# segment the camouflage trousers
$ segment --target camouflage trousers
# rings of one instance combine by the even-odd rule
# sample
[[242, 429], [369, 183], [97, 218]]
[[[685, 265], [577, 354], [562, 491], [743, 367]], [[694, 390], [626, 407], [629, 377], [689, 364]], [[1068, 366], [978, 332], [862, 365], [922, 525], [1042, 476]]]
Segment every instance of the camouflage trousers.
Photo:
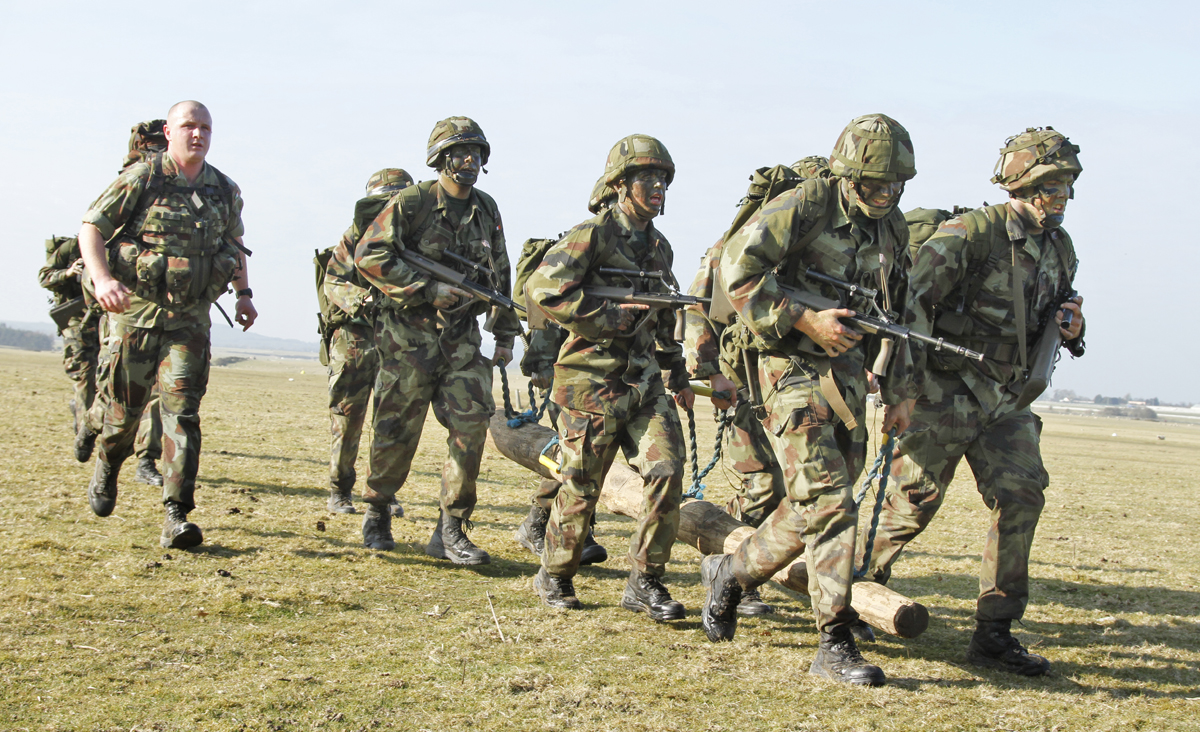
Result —
[[378, 361], [375, 350], [374, 331], [371, 326], [349, 323], [337, 328], [330, 340], [328, 365], [329, 369], [329, 405], [331, 418], [330, 487], [334, 491], [348, 493], [356, 482], [355, 464], [358, 456], [363, 426], [378, 368]]
[[[549, 512], [562, 484], [560, 481], [550, 478], [544, 478], [535, 489], [532, 498], [532, 503]], [[552, 402], [547, 406], [547, 414], [551, 416], [551, 423], [557, 425], [561, 417], [562, 408]]]
[[205, 323], [190, 323], [176, 330], [133, 327], [107, 317], [97, 380], [97, 397], [88, 416], [90, 425], [99, 433], [96, 444], [100, 459], [117, 468], [134, 452], [138, 426], [157, 392], [160, 414], [163, 490], [163, 500], [181, 503], [190, 511], [194, 506], [194, 488], [199, 466], [201, 442], [199, 407], [207, 388], [210, 358], [209, 325]]
[[629, 558], [634, 568], [646, 574], [662, 577], [679, 529], [679, 508], [682, 501], [683, 435], [677, 409], [659, 377], [650, 382], [644, 393], [632, 388], [623, 396], [609, 402], [612, 410], [605, 415], [564, 408], [559, 419], [563, 482], [553, 500], [547, 528], [542, 563], [550, 576], [573, 577], [578, 571], [585, 538], [590, 527], [603, 482], [619, 448], [644, 481], [641, 510], [630, 541]]
[[[97, 370], [102, 367], [100, 363], [106, 354], [101, 352], [101, 340], [106, 321], [102, 311], [90, 309], [81, 318], [73, 319], [69, 327], [62, 332], [64, 347], [64, 364], [67, 375], [75, 382], [74, 398], [75, 432], [79, 431], [80, 421], [88, 421], [88, 414], [95, 400]], [[144, 409], [135, 440], [135, 453], [138, 458], [160, 460], [162, 451], [161, 442], [162, 433], [158, 394], [156, 389], [148, 406]]]
[[495, 410], [492, 388], [492, 364], [474, 345], [474, 356], [460, 369], [451, 369], [449, 360], [439, 349], [439, 343], [412, 343], [401, 336], [404, 326], [393, 326], [393, 320], [404, 315], [396, 310], [383, 310], [378, 317], [375, 329], [376, 351], [379, 361], [373, 400], [373, 437], [367, 486], [363, 493], [363, 500], [381, 507], [387, 504], [407, 479], [419, 444], [430, 405], [438, 422], [447, 429], [447, 457], [442, 469], [440, 506], [449, 516], [468, 519], [476, 503], [476, 485], [489, 422]]
[[766, 414], [762, 424], [781, 466], [787, 497], [735, 551], [732, 571], [745, 589], [759, 586], [803, 553], [808, 567], [810, 597], [819, 630], [826, 632], [854, 621], [858, 617], [851, 605], [851, 588], [856, 541], [858, 512], [853, 500], [854, 484], [864, 467], [866, 452], [865, 401], [867, 390], [864, 376], [840, 378], [843, 397], [860, 424], [851, 431], [833, 413], [820, 388], [816, 371], [805, 361], [794, 364], [786, 358], [764, 354], [760, 358], [760, 383], [772, 386], [764, 397]]
[[724, 448], [724, 456], [741, 478], [734, 495], [727, 504], [726, 511], [735, 518], [757, 528], [777, 507], [786, 495], [786, 486], [783, 475], [762, 425], [754, 415], [747, 390], [742, 390], [726, 427]]
[[1049, 480], [1040, 456], [1040, 421], [1028, 408], [1014, 411], [1016, 395], [1009, 395], [992, 414], [985, 411], [966, 385], [954, 373], [930, 371], [924, 394], [917, 400], [912, 426], [899, 438], [898, 449], [904, 460], [896, 487], [889, 485], [872, 554], [870, 571], [876, 581], [883, 583], [889, 579], [892, 567], [905, 545], [923, 531], [939, 509], [961, 459], [965, 456], [976, 479], [978, 490], [992, 515], [983, 553], [976, 618], [985, 621], [1022, 618], [1028, 599], [1028, 567], [1030, 552]]

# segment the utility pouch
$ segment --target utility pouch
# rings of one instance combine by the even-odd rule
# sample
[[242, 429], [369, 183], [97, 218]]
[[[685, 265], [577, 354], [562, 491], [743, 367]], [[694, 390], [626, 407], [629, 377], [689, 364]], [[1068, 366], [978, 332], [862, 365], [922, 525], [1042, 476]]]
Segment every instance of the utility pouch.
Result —
[[234, 272], [240, 261], [237, 250], [230, 246], [222, 246], [216, 253], [212, 255], [208, 281], [203, 294], [204, 302], [214, 302], [228, 290], [229, 283], [233, 280]]
[[167, 258], [163, 255], [153, 251], [145, 250], [138, 254], [135, 261], [136, 277], [134, 291], [137, 296], [153, 302], [161, 298], [165, 271], [167, 266]]
[[967, 331], [970, 320], [969, 316], [962, 312], [948, 310], [941, 313], [935, 320], [935, 327], [937, 331], [941, 331], [954, 336], [961, 336]]
[[193, 277], [192, 264], [191, 258], [171, 256], [167, 255], [166, 260], [166, 276], [167, 302], [173, 305], [182, 305], [189, 302]]

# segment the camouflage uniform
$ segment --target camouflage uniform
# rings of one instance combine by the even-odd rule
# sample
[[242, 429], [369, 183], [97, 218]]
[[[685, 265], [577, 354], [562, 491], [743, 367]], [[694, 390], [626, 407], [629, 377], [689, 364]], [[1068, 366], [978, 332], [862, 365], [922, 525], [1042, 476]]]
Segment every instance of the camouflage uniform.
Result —
[[402, 169], [383, 169], [368, 179], [366, 197], [357, 203], [355, 218], [331, 253], [323, 282], [324, 297], [331, 306], [325, 325], [330, 330], [328, 350], [329, 404], [331, 419], [330, 482], [331, 496], [342, 496], [348, 502], [356, 477], [355, 465], [368, 404], [378, 371], [374, 337], [375, 305], [369, 285], [357, 271], [354, 260], [357, 244], [370, 220], [360, 220], [359, 211], [374, 211], [396, 192], [413, 183], [412, 178]]
[[[834, 359], [794, 328], [804, 309], [779, 290], [781, 284], [836, 297], [835, 292], [802, 276], [808, 267], [830, 276], [888, 292], [893, 303], [904, 303], [905, 279], [901, 264], [908, 239], [903, 217], [895, 208], [877, 220], [860, 213], [849, 180], [813, 178], [771, 200], [726, 243], [719, 269], [721, 281], [738, 315], [738, 322], [723, 333], [723, 348], [748, 348], [758, 356], [757, 378], [764, 395], [763, 425], [783, 469], [789, 501], [780, 505], [732, 555], [732, 574], [744, 589], [759, 586], [804, 551], [809, 572], [809, 587], [824, 652], [826, 637], [839, 638], [858, 619], [850, 600], [858, 513], [851, 494], [866, 457], [865, 399], [868, 392], [865, 369], [880, 346], [878, 338], [866, 335], [859, 344]], [[909, 177], [915, 173], [908, 136], [898, 124], [882, 115], [854, 120], [844, 133], [838, 147], [854, 158], [853, 147], [873, 145], [853, 133], [865, 125], [885, 125], [904, 134], [884, 149], [883, 158], [897, 160]], [[912, 361], [907, 346], [896, 344], [886, 374], [881, 377], [883, 399], [895, 405], [913, 396]], [[809, 238], [810, 229], [823, 221], [819, 234]]]
[[[899, 438], [899, 453], [905, 457], [900, 480], [889, 487], [871, 557], [871, 573], [876, 581], [886, 582], [901, 551], [934, 518], [961, 459], [966, 457], [991, 516], [981, 571], [977, 621], [1021, 619], [1028, 600], [1028, 558], [1049, 480], [1039, 453], [1040, 421], [1029, 408], [1015, 409], [1023, 378], [1016, 346], [1015, 306], [1012, 296], [1013, 257], [1022, 272], [1030, 343], [1037, 337], [1039, 323], [1047, 324], [1064, 299], [1064, 287], [1074, 276], [1074, 255], [1069, 236], [1060, 228], [1030, 236], [1008, 203], [980, 209], [945, 222], [919, 250], [910, 273], [910, 307], [931, 318], [956, 306], [971, 264], [970, 247], [978, 241], [987, 246], [995, 238], [1005, 253], [988, 273], [976, 298], [964, 308], [972, 326], [964, 333], [950, 333], [935, 325], [934, 334], [989, 355], [982, 363], [930, 352], [926, 387], [917, 402], [911, 427]], [[978, 232], [968, 241], [968, 219]], [[1060, 252], [1071, 252], [1068, 266]]]
[[[397, 255], [409, 246], [422, 255], [458, 270], [459, 264], [441, 256], [447, 249], [491, 269], [496, 275], [494, 290], [510, 292], [509, 267], [502, 223], [493, 198], [473, 187], [463, 216], [456, 218], [438, 181], [425, 181], [396, 193], [359, 241], [354, 259], [361, 276], [383, 295], [374, 331], [379, 363], [374, 399], [374, 436], [364, 500], [382, 508], [406, 481], [431, 403], [437, 420], [448, 430], [448, 456], [443, 468], [440, 504], [444, 513], [459, 519], [469, 518], [476, 502], [476, 483], [489, 420], [496, 409], [492, 395], [492, 364], [480, 351], [481, 337], [476, 318], [488, 308], [478, 299], [456, 314], [446, 315], [432, 306], [436, 281], [408, 266]], [[514, 312], [499, 309], [493, 329], [497, 348], [510, 348], [521, 328]], [[423, 222], [417, 220], [425, 208], [429, 211]]]
[[[91, 429], [99, 432], [98, 443], [104, 471], [116, 470], [134, 449], [134, 432], [156, 389], [159, 394], [163, 440], [163, 500], [180, 504], [187, 511], [194, 507], [194, 487], [199, 464], [200, 438], [199, 404], [207, 388], [210, 356], [210, 305], [227, 287], [241, 259], [232, 239], [243, 234], [241, 193], [233, 182], [207, 163], [194, 184], [189, 184], [169, 154], [129, 166], [92, 205], [83, 219], [109, 241], [108, 262], [114, 277], [130, 289], [130, 307], [124, 312], [107, 314], [97, 379], [97, 397], [88, 416]], [[161, 165], [161, 185], [142, 202], [156, 176], [155, 165]]]
[[[104, 309], [94, 305], [70, 319], [68, 326], [60, 331], [63, 341], [63, 358], [66, 374], [74, 383], [74, 397], [71, 403], [77, 432], [80, 419], [85, 415], [95, 397], [95, 381], [96, 365], [99, 352], [99, 329]], [[55, 237], [46, 242], [47, 262], [39, 271], [39, 285], [53, 293], [55, 307], [84, 295], [79, 276], [69, 274], [68, 269], [81, 257], [77, 237]]]
[[[559, 427], [564, 481], [551, 510], [542, 562], [548, 575], [567, 579], [577, 573], [584, 542], [608, 468], [620, 448], [645, 481], [643, 508], [631, 539], [629, 557], [636, 572], [661, 578], [677, 534], [682, 496], [683, 440], [677, 410], [663, 383], [662, 371], [670, 371], [668, 387], [677, 392], [688, 386], [681, 348], [673, 339], [675, 317], [671, 310], [652, 310], [627, 332], [616, 329], [622, 315], [615, 303], [587, 295], [583, 287], [613, 284], [597, 271], [600, 267], [670, 271], [673, 257], [670, 245], [652, 225], [647, 227], [642, 244], [627, 214], [613, 207], [575, 227], [551, 248], [527, 284], [532, 302], [569, 331], [554, 368], [553, 401], [562, 408]], [[638, 285], [653, 288], [655, 280]]]
[[[727, 512], [735, 518], [756, 527], [774, 511], [786, 494], [783, 474], [761, 424], [753, 414], [748, 391], [741, 387], [736, 406], [724, 414], [714, 407], [714, 415], [727, 420], [725, 435], [724, 455], [742, 479], [727, 506]], [[723, 328], [694, 310], [684, 310], [686, 366], [691, 379], [706, 380], [722, 372], [720, 339]], [[718, 241], [705, 254], [703, 263], [689, 289], [689, 294], [700, 297], [711, 297], [715, 279], [712, 275], [719, 264], [724, 241]], [[726, 365], [735, 383], [744, 383], [744, 376], [732, 365]]]

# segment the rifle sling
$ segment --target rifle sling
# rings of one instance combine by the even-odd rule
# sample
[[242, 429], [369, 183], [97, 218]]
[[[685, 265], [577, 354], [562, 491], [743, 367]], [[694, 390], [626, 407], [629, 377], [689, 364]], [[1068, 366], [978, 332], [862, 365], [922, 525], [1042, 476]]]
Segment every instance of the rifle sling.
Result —
[[853, 431], [858, 425], [857, 421], [840, 392], [835, 379], [832, 374], [831, 359], [827, 358], [813, 358], [818, 367], [819, 383], [820, 390], [828, 402], [830, 407], [845, 425], [847, 429]]

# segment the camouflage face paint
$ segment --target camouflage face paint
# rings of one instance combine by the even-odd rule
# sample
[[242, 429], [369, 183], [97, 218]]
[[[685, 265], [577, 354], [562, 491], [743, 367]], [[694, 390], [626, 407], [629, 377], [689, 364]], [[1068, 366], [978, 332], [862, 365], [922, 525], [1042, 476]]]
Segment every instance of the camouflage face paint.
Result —
[[1073, 196], [1073, 175], [1061, 178], [1054, 178], [1043, 182], [1028, 202], [1037, 212], [1040, 224], [1045, 228], [1057, 228], [1061, 226], [1065, 217], [1065, 210], [1067, 203]]
[[888, 182], [873, 180], [864, 180], [858, 183], [858, 192], [861, 200], [870, 206], [878, 208], [890, 208], [897, 202], [905, 184], [899, 181], [893, 182]]
[[444, 172], [456, 182], [462, 185], [473, 186], [478, 179], [482, 158], [482, 149], [479, 145], [469, 144], [452, 146], [446, 153]]
[[625, 200], [631, 205], [634, 215], [643, 220], [648, 221], [658, 216], [662, 211], [665, 201], [665, 197], [668, 175], [666, 171], [658, 169], [644, 169], [635, 173], [625, 184]]

